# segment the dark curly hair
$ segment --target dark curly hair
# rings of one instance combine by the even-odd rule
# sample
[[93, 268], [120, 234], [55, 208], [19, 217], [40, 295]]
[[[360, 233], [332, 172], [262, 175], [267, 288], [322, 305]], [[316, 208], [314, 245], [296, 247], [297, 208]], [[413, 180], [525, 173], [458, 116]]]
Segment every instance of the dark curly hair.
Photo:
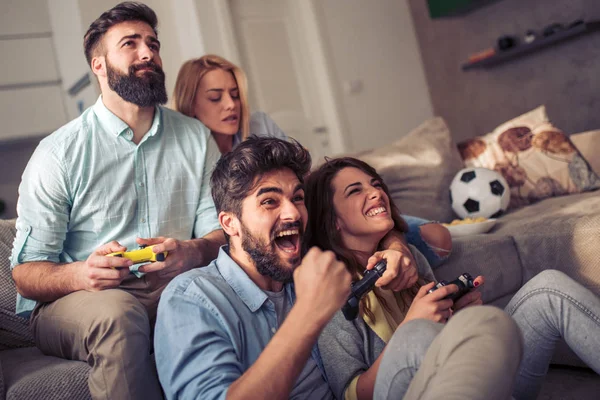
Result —
[[311, 165], [311, 157], [308, 151], [295, 140], [289, 141], [271, 137], [258, 137], [253, 135], [237, 146], [230, 152], [222, 156], [213, 170], [210, 181], [213, 199], [218, 213], [222, 211], [231, 212], [241, 219], [242, 202], [255, 188], [261, 176], [269, 172], [286, 168], [290, 169], [303, 184], [305, 175], [309, 172]]
[[122, 2], [111, 9], [105, 12], [91, 24], [84, 37], [84, 49], [86, 60], [90, 66], [94, 53], [98, 47], [105, 33], [113, 26], [120, 23], [128, 21], [139, 21], [147, 23], [153, 30], [156, 35], [157, 33], [158, 20], [155, 13], [151, 8], [144, 4], [136, 2]]

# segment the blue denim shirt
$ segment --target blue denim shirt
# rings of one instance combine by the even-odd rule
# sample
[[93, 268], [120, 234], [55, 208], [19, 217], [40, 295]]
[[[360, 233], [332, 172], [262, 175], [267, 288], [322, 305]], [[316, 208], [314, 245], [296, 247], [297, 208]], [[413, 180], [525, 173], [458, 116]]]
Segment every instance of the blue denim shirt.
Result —
[[[225, 399], [228, 388], [236, 380], [254, 363], [278, 329], [277, 318], [274, 306], [270, 299], [229, 256], [226, 245], [220, 249], [218, 258], [206, 267], [195, 269], [176, 277], [163, 292], [159, 305], [154, 340], [156, 363], [161, 384], [168, 399]], [[311, 354], [326, 379], [316, 343]], [[295, 301], [293, 284], [286, 284], [284, 288], [290, 303]]]

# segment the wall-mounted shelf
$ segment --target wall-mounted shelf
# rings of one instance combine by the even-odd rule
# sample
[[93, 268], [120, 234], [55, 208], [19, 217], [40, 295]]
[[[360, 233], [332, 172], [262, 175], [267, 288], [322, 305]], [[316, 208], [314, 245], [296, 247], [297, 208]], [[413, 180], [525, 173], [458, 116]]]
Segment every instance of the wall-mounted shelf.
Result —
[[563, 30], [546, 37], [540, 37], [530, 43], [526, 43], [520, 44], [513, 48], [504, 51], [498, 52], [492, 56], [475, 62], [467, 63], [462, 65], [462, 70], [468, 70], [478, 68], [488, 68], [511, 60], [517, 58], [522, 57], [528, 54], [570, 39], [587, 34], [600, 31], [600, 21], [592, 21], [580, 24], [568, 29]]

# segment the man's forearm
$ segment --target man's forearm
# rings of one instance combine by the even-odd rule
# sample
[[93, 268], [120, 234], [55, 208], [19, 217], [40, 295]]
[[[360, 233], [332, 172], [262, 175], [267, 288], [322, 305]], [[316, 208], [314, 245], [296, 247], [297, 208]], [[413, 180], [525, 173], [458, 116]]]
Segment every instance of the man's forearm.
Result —
[[16, 286], [17, 290], [23, 297], [40, 302], [50, 302], [55, 300], [75, 291], [83, 289], [76, 277], [75, 269], [80, 267], [81, 262], [62, 264], [44, 261], [30, 262], [18, 265], [13, 269], [12, 273]]
[[282, 325], [253, 365], [228, 388], [227, 399], [264, 398], [275, 399], [288, 398], [295, 383], [310, 356], [313, 347], [324, 325], [316, 320], [310, 311], [296, 305], [292, 309]]
[[395, 230], [391, 230], [382, 240], [380, 243], [380, 249], [391, 250], [396, 250], [401, 251], [407, 248], [407, 243], [406, 238], [404, 233]]
[[190, 239], [199, 255], [198, 261], [195, 267], [200, 267], [208, 265], [212, 261], [217, 258], [220, 247], [226, 243], [223, 231], [219, 229], [211, 232], [199, 239]]

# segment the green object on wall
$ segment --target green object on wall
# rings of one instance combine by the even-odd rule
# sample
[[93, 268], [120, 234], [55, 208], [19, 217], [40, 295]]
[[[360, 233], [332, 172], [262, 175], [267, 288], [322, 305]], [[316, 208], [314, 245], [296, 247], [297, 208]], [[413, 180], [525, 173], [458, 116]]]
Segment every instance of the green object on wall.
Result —
[[482, 6], [497, 0], [427, 0], [429, 8], [430, 18], [437, 18], [468, 12], [474, 8]]

